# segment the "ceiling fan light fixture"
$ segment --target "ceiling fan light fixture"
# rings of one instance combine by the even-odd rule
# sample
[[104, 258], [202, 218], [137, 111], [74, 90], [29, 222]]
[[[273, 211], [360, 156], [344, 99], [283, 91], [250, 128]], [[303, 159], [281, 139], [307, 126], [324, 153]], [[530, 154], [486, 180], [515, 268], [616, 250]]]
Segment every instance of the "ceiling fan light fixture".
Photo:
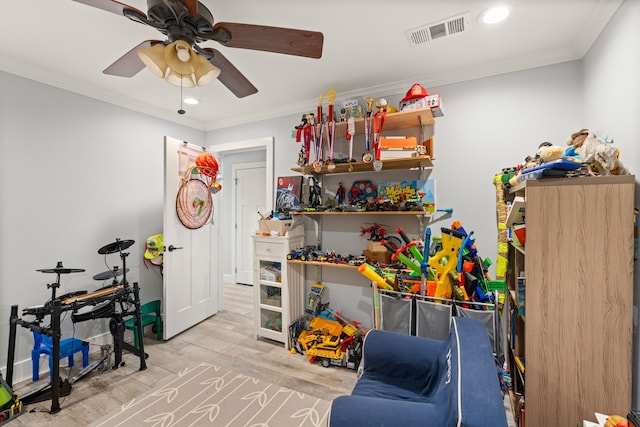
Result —
[[161, 43], [158, 43], [148, 48], [137, 50], [138, 56], [148, 69], [161, 78], [165, 78], [166, 72], [168, 66], [164, 58], [165, 52], [165, 45]]
[[188, 43], [182, 40], [177, 40], [167, 46], [164, 52], [164, 59], [171, 70], [179, 74], [185, 75], [194, 73], [198, 65], [197, 56]]
[[191, 88], [195, 87], [195, 84], [190, 74], [179, 74], [172, 69], [167, 76], [166, 81], [178, 87]]
[[195, 79], [198, 86], [203, 86], [208, 84], [215, 80], [220, 74], [221, 70], [213, 65], [202, 55], [197, 55], [198, 66], [194, 73]]

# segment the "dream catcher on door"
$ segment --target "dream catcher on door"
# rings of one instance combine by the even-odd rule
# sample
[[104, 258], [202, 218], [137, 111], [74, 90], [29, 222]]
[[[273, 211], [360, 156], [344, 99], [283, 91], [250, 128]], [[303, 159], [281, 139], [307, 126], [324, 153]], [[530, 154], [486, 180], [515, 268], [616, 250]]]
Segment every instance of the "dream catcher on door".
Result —
[[176, 201], [176, 210], [178, 218], [184, 226], [190, 229], [197, 229], [209, 223], [213, 223], [213, 215], [214, 211], [212, 195], [221, 190], [221, 186], [216, 180], [218, 169], [218, 162], [213, 154], [206, 152], [198, 155], [195, 160], [195, 166], [189, 167], [182, 178], [182, 183], [178, 191]]

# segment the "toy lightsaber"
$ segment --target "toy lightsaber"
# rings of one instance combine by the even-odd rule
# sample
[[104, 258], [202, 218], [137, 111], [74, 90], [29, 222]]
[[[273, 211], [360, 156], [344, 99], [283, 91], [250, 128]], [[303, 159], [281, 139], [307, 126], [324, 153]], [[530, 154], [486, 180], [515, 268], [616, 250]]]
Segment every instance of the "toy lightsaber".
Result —
[[423, 252], [423, 258], [421, 264], [422, 279], [421, 280], [421, 294], [426, 296], [426, 284], [428, 272], [428, 267], [429, 249], [431, 237], [431, 232], [430, 227], [427, 227], [425, 231], [424, 245]]
[[376, 283], [377, 282], [372, 282], [373, 294], [374, 324], [374, 328], [376, 329], [380, 329], [380, 315], [379, 296], [378, 287]]

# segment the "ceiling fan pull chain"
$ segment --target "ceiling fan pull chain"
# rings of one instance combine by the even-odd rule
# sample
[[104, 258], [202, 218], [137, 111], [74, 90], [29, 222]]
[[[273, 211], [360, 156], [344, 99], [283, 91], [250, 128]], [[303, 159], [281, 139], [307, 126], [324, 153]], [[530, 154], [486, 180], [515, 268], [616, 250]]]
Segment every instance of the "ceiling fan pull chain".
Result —
[[177, 112], [182, 115], [185, 114], [185, 110], [183, 108], [183, 90], [182, 77], [183, 77], [181, 74], [180, 83], [180, 108]]

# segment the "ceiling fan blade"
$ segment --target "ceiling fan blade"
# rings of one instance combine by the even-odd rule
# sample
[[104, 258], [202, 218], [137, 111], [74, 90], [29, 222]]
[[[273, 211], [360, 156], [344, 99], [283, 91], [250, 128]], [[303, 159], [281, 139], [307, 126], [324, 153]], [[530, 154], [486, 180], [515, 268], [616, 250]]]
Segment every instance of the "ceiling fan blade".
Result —
[[138, 56], [136, 52], [141, 49], [148, 48], [157, 43], [161, 43], [160, 41], [154, 40], [146, 40], [141, 43], [126, 53], [108, 67], [103, 72], [104, 74], [125, 77], [132, 77], [145, 68], [145, 66]]
[[196, 16], [198, 13], [198, 0], [180, 0], [187, 6], [188, 10], [189, 16]]
[[210, 38], [219, 42], [225, 46], [230, 47], [257, 50], [313, 58], [320, 58], [322, 54], [324, 34], [318, 32], [277, 27], [235, 23], [219, 22], [214, 25]]
[[74, 1], [94, 7], [100, 9], [120, 15], [125, 16], [124, 11], [132, 11], [139, 15], [146, 17], [146, 14], [138, 9], [123, 3], [119, 2], [115, 0], [72, 0]]
[[242, 98], [254, 94], [258, 92], [257, 88], [225, 57], [217, 50], [209, 48], [205, 48], [204, 50], [213, 55], [209, 62], [221, 70], [218, 80], [230, 90], [235, 95], [239, 98]]

